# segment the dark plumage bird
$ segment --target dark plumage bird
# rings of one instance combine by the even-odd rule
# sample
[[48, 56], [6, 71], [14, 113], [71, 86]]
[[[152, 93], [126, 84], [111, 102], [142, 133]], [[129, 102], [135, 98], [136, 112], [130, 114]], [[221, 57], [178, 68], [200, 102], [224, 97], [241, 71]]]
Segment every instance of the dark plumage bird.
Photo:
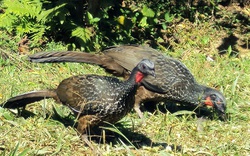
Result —
[[140, 86], [137, 92], [134, 107], [139, 116], [142, 118], [143, 116], [139, 108], [139, 103], [152, 102], [157, 103], [159, 102], [172, 101], [196, 107], [200, 104], [204, 106], [212, 106], [218, 111], [221, 117], [224, 116], [226, 109], [226, 101], [222, 93], [209, 87], [198, 84], [194, 77], [184, 64], [173, 58], [164, 56], [161, 52], [146, 46], [125, 45], [123, 46], [119, 46], [111, 47], [105, 50], [100, 54], [93, 54], [81, 52], [68, 51], [60, 52], [42, 52], [29, 56], [30, 61], [42, 63], [51, 62], [80, 62], [96, 64], [106, 69], [106, 71], [117, 76], [122, 76], [126, 78], [135, 65], [142, 59], [151, 59], [155, 64], [155, 71], [157, 76], [154, 80], [151, 76], [146, 78], [142, 81], [143, 86]]
[[94, 75], [90, 75], [74, 76], [64, 80], [60, 83], [57, 89], [37, 91], [30, 92], [13, 97], [8, 100], [2, 105], [6, 108], [16, 108], [26, 106], [27, 104], [42, 100], [45, 98], [53, 98], [58, 101], [67, 106], [74, 112], [76, 116], [79, 116], [78, 121], [78, 125], [77, 130], [82, 134], [86, 133], [86, 128], [101, 124], [105, 121], [110, 123], [114, 123], [118, 121], [123, 118], [126, 114], [130, 112], [134, 105], [136, 91], [141, 81], [148, 75], [154, 75], [154, 63], [146, 59], [144, 59], [133, 69], [130, 76], [128, 80], [122, 81], [116, 78], [112, 77]]

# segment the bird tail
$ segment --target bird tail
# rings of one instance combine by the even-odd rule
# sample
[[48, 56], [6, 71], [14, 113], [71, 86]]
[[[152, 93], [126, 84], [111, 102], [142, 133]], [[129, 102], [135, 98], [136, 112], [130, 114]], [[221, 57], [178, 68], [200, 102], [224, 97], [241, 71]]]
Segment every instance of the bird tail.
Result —
[[55, 98], [53, 99], [58, 100], [57, 93], [56, 95], [56, 90], [43, 90], [39, 91], [34, 91], [22, 94], [11, 98], [6, 101], [5, 103], [1, 104], [3, 108], [12, 108], [12, 109], [26, 106], [28, 104], [45, 99], [50, 98]]
[[32, 62], [39, 63], [45, 63], [62, 62], [81, 62], [93, 64], [102, 65], [102, 62], [101, 55], [98, 55], [89, 53], [72, 51], [63, 51], [59, 52], [40, 52], [29, 56], [29, 60]]
[[120, 65], [111, 57], [103, 54], [93, 54], [84, 52], [68, 51], [64, 51], [60, 52], [40, 52], [29, 56], [29, 60], [32, 62], [39, 63], [45, 63], [64, 62], [73, 62], [86, 63], [98, 65], [105, 69], [108, 72], [113, 74], [117, 76], [123, 76], [127, 74], [126, 70]]

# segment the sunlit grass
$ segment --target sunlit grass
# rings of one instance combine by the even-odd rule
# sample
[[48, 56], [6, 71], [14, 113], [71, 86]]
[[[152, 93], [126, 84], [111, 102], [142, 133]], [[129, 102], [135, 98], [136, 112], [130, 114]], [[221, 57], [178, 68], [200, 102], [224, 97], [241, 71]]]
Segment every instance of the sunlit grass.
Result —
[[[227, 112], [229, 117], [229, 121], [225, 122], [217, 120], [199, 119], [189, 114], [193, 112], [183, 112], [184, 115], [180, 116], [168, 112], [164, 114], [158, 111], [152, 115], [148, 112], [144, 112], [145, 118], [145, 124], [140, 120], [134, 112], [129, 113], [115, 128], [111, 126], [106, 128], [118, 134], [115, 142], [101, 141], [92, 143], [96, 151], [88, 147], [79, 137], [73, 125], [71, 119], [74, 123], [74, 118], [68, 108], [56, 103], [50, 99], [35, 103], [25, 107], [29, 112], [29, 117], [17, 116], [17, 111], [0, 108], [0, 154], [5, 155], [73, 155], [96, 154], [101, 153], [105, 155], [194, 155], [250, 155], [250, 117], [250, 60], [246, 58], [238, 58], [227, 55], [219, 55], [215, 46], [226, 31], [219, 30], [208, 23], [200, 24], [196, 25], [193, 29], [188, 29], [189, 22], [184, 29], [193, 31], [178, 30], [179, 35], [183, 36], [180, 45], [174, 45], [174, 51], [166, 54], [172, 55], [182, 61], [192, 72], [199, 83], [213, 87], [223, 92], [226, 97], [228, 106]], [[10, 60], [0, 60], [0, 101], [1, 103], [11, 97], [25, 92], [49, 88], [54, 88], [64, 79], [72, 75], [87, 74], [93, 74], [106, 75], [103, 69], [92, 65], [72, 63], [54, 64], [36, 64], [26, 61], [26, 56], [21, 56], [7, 50], [3, 50], [10, 56]], [[62, 45], [54, 45], [51, 43], [47, 50], [58, 49], [63, 49]], [[202, 27], [204, 32], [199, 36], [199, 31]], [[171, 145], [176, 146], [176, 150], [174, 149], [170, 150]], [[212, 56], [212, 60], [208, 60], [208, 56]], [[189, 39], [195, 36], [192, 41]], [[180, 150], [177, 148], [181, 146]], [[134, 146], [129, 143], [130, 141]]]

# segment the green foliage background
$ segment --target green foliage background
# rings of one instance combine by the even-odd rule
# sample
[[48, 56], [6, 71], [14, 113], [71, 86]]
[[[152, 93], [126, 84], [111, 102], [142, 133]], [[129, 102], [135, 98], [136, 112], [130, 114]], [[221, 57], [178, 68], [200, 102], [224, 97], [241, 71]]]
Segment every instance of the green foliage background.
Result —
[[52, 40], [58, 41], [62, 41], [67, 44], [68, 49], [78, 49], [86, 51], [97, 50], [111, 45], [122, 44], [144, 43], [147, 42], [153, 46], [158, 45], [168, 46], [163, 36], [173, 36], [172, 32], [169, 28], [173, 23], [183, 20], [183, 18], [188, 18], [194, 22], [197, 11], [201, 14], [211, 15], [215, 12], [217, 4], [217, 0], [211, 1], [207, 4], [200, 5], [203, 7], [194, 7], [185, 1], [167, 1], [163, 0], [151, 1], [147, 0], [139, 1], [121, 1], [103, 0], [89, 1], [89, 4], [85, 1], [72, 0], [74, 1], [60, 0], [51, 1], [49, 0], [1, 0], [0, 28], [7, 31], [11, 34], [16, 35], [21, 37], [26, 36], [31, 40], [31, 47], [37, 47]]

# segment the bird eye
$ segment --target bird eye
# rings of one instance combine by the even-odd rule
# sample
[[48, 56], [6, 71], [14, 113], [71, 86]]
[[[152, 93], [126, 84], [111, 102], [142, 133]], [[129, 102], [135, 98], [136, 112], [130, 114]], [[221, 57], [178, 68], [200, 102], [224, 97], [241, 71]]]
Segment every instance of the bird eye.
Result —
[[210, 96], [212, 100], [215, 100], [217, 96], [215, 94], [211, 94]]
[[218, 104], [222, 104], [222, 100], [218, 97], [216, 96], [218, 95], [212, 94], [210, 96], [211, 100], [217, 103]]
[[143, 63], [142, 68], [143, 69], [147, 68], [146, 67]]

